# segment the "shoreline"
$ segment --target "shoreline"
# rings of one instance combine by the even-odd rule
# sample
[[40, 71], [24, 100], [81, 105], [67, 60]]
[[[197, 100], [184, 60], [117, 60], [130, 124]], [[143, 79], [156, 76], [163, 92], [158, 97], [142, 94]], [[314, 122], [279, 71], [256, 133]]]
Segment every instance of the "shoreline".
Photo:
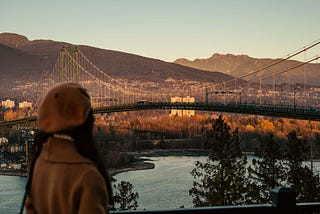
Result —
[[[155, 164], [153, 163], [145, 162], [145, 160], [141, 160], [141, 161], [136, 162], [129, 166], [117, 169], [113, 168], [108, 169], [108, 171], [111, 176], [115, 176], [117, 174], [124, 172], [133, 171], [144, 170], [153, 169], [155, 168]], [[27, 172], [15, 171], [0, 171], [0, 176], [13, 176], [26, 177], [28, 176]]]
[[[165, 149], [163, 150], [150, 150], [133, 152], [129, 152], [126, 154], [135, 156], [138, 160], [130, 165], [124, 167], [118, 168], [109, 168], [108, 171], [110, 176], [114, 176], [117, 174], [124, 172], [133, 171], [143, 170], [154, 169], [156, 164], [152, 163], [146, 161], [151, 161], [147, 158], [143, 158], [146, 157], [151, 157], [172, 156], [201, 156], [208, 155], [207, 151], [198, 149]], [[0, 175], [7, 176], [14, 176], [27, 177], [27, 172], [19, 170], [12, 170], [8, 171], [6, 170], [0, 170]]]
[[117, 169], [112, 168], [108, 170], [110, 175], [113, 176], [117, 175], [117, 174], [125, 172], [132, 171], [144, 170], [153, 169], [155, 168], [155, 163], [145, 162], [147, 160], [142, 160], [134, 163], [130, 166], [125, 167]]
[[[130, 165], [124, 167], [118, 168], [109, 168], [108, 170], [109, 174], [111, 177], [116, 175], [120, 173], [131, 171], [147, 170], [155, 168], [155, 164], [147, 161], [152, 161], [149, 159], [144, 157], [155, 157], [176, 156], [201, 156], [208, 155], [197, 150], [187, 154], [181, 151], [171, 150], [172, 151], [164, 150], [153, 150], [151, 151], [135, 152], [131, 152], [130, 155], [134, 155], [137, 157], [138, 161], [135, 162]], [[0, 170], [0, 176], [13, 176], [26, 177], [28, 176], [27, 172], [19, 170], [15, 171], [15, 170], [6, 171], [8, 170]], [[320, 158], [313, 161], [316, 162], [320, 162]]]
[[0, 170], [0, 177], [1, 175], [4, 176], [16, 176], [23, 177], [27, 177], [27, 172], [21, 171], [22, 170], [17, 171], [11, 170], [13, 171], [8, 171]]
[[205, 150], [199, 149], [164, 149], [162, 150], [150, 150], [134, 152], [127, 152], [128, 156], [129, 155], [135, 156], [138, 160], [139, 161], [135, 162], [128, 166], [124, 167], [118, 169], [112, 168], [108, 170], [110, 175], [113, 176], [120, 173], [125, 172], [132, 171], [145, 170], [152, 169], [156, 168], [154, 163], [146, 162], [151, 160], [145, 157], [155, 157], [176, 156], [207, 156], [208, 154], [209, 153]]
[[150, 157], [169, 156], [206, 156], [210, 153], [206, 150], [202, 149], [160, 149], [156, 150], [148, 150], [133, 152], [127, 152], [128, 155], [133, 155], [139, 158], [144, 157]]

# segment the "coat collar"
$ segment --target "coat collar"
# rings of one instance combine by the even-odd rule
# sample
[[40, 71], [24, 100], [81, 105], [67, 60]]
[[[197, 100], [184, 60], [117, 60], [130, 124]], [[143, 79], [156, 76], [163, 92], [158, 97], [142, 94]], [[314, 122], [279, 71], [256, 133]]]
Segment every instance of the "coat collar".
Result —
[[48, 141], [47, 142], [43, 144], [43, 146], [40, 157], [46, 160], [51, 162], [62, 163], [71, 163], [75, 164], [80, 163], [94, 163], [77, 152], [74, 142], [71, 141], [67, 139], [56, 138], [54, 137], [49, 137]]

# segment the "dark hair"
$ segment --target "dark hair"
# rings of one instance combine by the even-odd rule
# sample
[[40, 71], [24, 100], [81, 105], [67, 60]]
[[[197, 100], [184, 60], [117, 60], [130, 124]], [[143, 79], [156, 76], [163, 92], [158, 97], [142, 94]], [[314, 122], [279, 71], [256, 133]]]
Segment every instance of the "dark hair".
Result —
[[85, 123], [77, 128], [69, 131], [64, 132], [64, 134], [70, 135], [74, 140], [77, 151], [83, 156], [90, 160], [94, 162], [97, 168], [100, 173], [104, 178], [107, 189], [108, 190], [109, 202], [111, 202], [112, 196], [112, 190], [110, 182], [109, 174], [108, 173], [107, 168], [103, 161], [101, 160], [100, 155], [95, 145], [96, 145], [93, 138], [93, 134], [94, 118], [92, 109], [91, 109]]
[[[101, 159], [98, 151], [95, 145], [93, 138], [93, 133], [94, 119], [93, 112], [91, 109], [84, 124], [74, 129], [66, 131], [60, 132], [61, 133], [66, 134], [70, 136], [74, 139], [76, 149], [80, 154], [93, 162], [104, 179], [108, 193], [109, 203], [112, 203], [112, 189], [109, 176], [107, 169], [105, 165]], [[48, 139], [53, 134], [45, 133], [41, 131], [35, 136], [34, 142], [34, 148], [35, 150], [33, 158], [30, 164], [29, 169], [28, 178], [26, 186], [26, 191], [23, 200], [22, 206], [20, 210], [22, 214], [25, 201], [27, 195], [30, 195], [33, 174], [34, 168], [36, 161], [40, 154], [42, 149], [42, 146]]]
[[52, 134], [45, 133], [41, 131], [37, 132], [34, 139], [34, 152], [33, 157], [30, 163], [28, 171], [28, 179], [26, 184], [25, 191], [20, 209], [20, 214], [23, 214], [23, 211], [27, 195], [30, 195], [31, 187], [32, 182], [33, 174], [35, 163], [41, 152], [43, 143], [45, 143], [47, 140]]

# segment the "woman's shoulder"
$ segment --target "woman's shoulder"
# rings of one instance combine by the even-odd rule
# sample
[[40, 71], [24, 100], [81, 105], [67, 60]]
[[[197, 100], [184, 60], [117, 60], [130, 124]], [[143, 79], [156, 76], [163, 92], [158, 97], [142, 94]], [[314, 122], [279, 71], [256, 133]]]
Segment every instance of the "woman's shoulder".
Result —
[[79, 175], [78, 180], [82, 185], [84, 185], [88, 188], [97, 189], [101, 189], [101, 188], [105, 190], [106, 186], [105, 185], [105, 181], [103, 177], [96, 167], [93, 165], [87, 165], [87, 166], [83, 168], [83, 169]]

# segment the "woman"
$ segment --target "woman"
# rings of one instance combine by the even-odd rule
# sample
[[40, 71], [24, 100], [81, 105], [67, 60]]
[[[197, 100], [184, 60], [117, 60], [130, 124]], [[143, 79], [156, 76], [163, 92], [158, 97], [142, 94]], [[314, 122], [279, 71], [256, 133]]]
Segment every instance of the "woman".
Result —
[[38, 136], [35, 140], [35, 156], [30, 166], [28, 181], [26, 187], [26, 200], [25, 204], [27, 213], [50, 214], [65, 213], [69, 214], [76, 213], [108, 213], [107, 205], [110, 201], [111, 197], [111, 187], [106, 169], [98, 154], [93, 141], [93, 127], [94, 119], [89, 96], [86, 90], [78, 84], [74, 83], [63, 83], [51, 89], [44, 98], [40, 105], [38, 115], [39, 128], [40, 132]]

